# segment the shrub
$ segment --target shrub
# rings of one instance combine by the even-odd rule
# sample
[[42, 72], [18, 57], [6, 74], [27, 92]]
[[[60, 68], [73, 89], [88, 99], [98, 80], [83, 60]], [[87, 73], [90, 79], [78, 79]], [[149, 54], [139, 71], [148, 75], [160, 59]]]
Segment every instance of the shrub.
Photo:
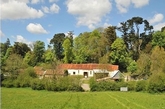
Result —
[[6, 78], [3, 82], [2, 80], [2, 86], [9, 88], [14, 87], [13, 80], [9, 78], [7, 80]]
[[148, 92], [153, 93], [164, 92], [165, 90], [165, 74], [163, 73], [156, 73], [158, 74], [154, 74], [150, 77], [148, 87]]
[[143, 81], [137, 81], [136, 84], [135, 91], [139, 92], [140, 91], [146, 91], [146, 87], [147, 81], [145, 80], [141, 80]]
[[38, 79], [34, 79], [31, 84], [31, 88], [34, 90], [44, 90], [45, 89], [44, 82], [43, 81]]
[[129, 81], [128, 83], [127, 81], [127, 86], [129, 91], [135, 91], [136, 83], [136, 81]]

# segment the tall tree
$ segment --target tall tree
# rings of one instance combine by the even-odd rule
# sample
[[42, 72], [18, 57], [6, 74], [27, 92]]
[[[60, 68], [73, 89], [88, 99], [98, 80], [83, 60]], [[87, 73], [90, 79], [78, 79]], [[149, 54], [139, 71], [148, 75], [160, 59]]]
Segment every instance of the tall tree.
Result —
[[120, 70], [126, 70], [127, 66], [128, 66], [131, 59], [130, 58], [128, 53], [126, 49], [126, 46], [123, 40], [124, 39], [118, 38], [117, 38], [111, 46], [111, 50], [112, 50], [110, 53], [110, 62], [113, 64], [119, 65]]
[[33, 52], [35, 57], [36, 63], [40, 62], [44, 62], [43, 61], [42, 57], [45, 51], [45, 43], [41, 41], [36, 41], [34, 44], [34, 48]]
[[74, 63], [86, 63], [89, 56], [88, 51], [87, 53], [88, 47], [88, 39], [90, 35], [90, 33], [89, 32], [85, 32], [83, 33], [82, 33], [77, 37], [74, 39], [74, 45], [73, 49], [74, 59]]
[[[134, 17], [130, 19], [125, 22], [123, 22], [121, 23], [121, 27], [118, 28], [118, 30], [122, 32], [122, 38], [123, 38], [126, 45], [127, 49], [132, 55], [134, 60], [137, 60], [138, 59], [140, 50], [144, 49], [146, 45], [147, 44], [151, 41], [152, 37], [152, 34], [153, 30], [152, 32], [153, 27], [148, 24], [150, 23], [146, 20], [142, 20], [144, 19], [140, 17]], [[140, 29], [140, 27], [142, 27], [145, 29]], [[139, 32], [142, 31], [141, 33]]]
[[58, 33], [57, 35], [56, 33], [50, 41], [50, 44], [53, 44], [53, 50], [54, 48], [56, 58], [59, 60], [63, 59], [64, 55], [63, 54], [63, 49], [62, 45], [65, 39], [65, 34], [63, 33]]
[[110, 47], [112, 43], [116, 40], [117, 36], [116, 34], [115, 27], [111, 26], [110, 26], [106, 28], [105, 28], [103, 33], [105, 38], [107, 39], [107, 47]]
[[69, 39], [68, 38], [66, 39], [65, 40], [62, 45], [64, 49], [64, 60], [63, 58], [64, 62], [65, 63], [71, 63], [73, 60], [73, 56], [74, 58], [72, 50], [72, 45]]

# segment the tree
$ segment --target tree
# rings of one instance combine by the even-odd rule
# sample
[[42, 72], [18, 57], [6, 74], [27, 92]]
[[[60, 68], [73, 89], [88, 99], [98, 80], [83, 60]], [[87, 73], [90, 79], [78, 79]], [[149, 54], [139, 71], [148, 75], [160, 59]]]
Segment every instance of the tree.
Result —
[[13, 52], [20, 55], [24, 58], [25, 54], [29, 51], [30, 51], [30, 49], [27, 45], [27, 44], [19, 42], [16, 42], [14, 43]]
[[43, 61], [42, 57], [45, 51], [45, 46], [44, 42], [40, 41], [36, 41], [34, 44], [34, 50], [33, 50], [36, 62], [36, 63], [41, 62]]
[[5, 72], [4, 73], [9, 76], [15, 78], [16, 78], [18, 74], [20, 69], [21, 69], [22, 65], [22, 61], [23, 59], [20, 55], [16, 54], [11, 54], [7, 59], [5, 63]]
[[[122, 22], [120, 27], [118, 28], [117, 29], [122, 32], [122, 37], [126, 45], [127, 49], [131, 54], [132, 52], [133, 60], [137, 60], [138, 59], [140, 50], [143, 50], [145, 48], [146, 44], [147, 44], [151, 41], [152, 37], [152, 31], [153, 27], [148, 24], [150, 23], [146, 20], [142, 20], [144, 19], [140, 17], [134, 17], [130, 19], [125, 22]], [[140, 27], [142, 26], [144, 28], [142, 32], [140, 34]]]
[[155, 46], [152, 52], [151, 57], [151, 66], [150, 71], [152, 74], [160, 72], [163, 72], [165, 65], [165, 53], [164, 48], [161, 48], [157, 46]]
[[157, 46], [161, 47], [159, 48], [164, 47], [165, 49], [165, 31], [161, 32], [162, 31], [156, 31], [153, 35], [152, 41], [152, 45]]
[[54, 48], [56, 58], [59, 60], [63, 59], [64, 55], [63, 57], [63, 49], [62, 45], [65, 39], [65, 34], [63, 33], [58, 33], [57, 35], [56, 33], [50, 41], [50, 44], [53, 44], [53, 50]]
[[79, 63], [98, 63], [100, 58], [102, 57], [108, 52], [107, 47], [107, 39], [105, 38], [103, 34], [101, 34], [98, 30], [94, 30], [91, 32], [85, 32], [81, 34], [77, 37], [75, 38], [74, 43], [74, 47], [73, 49], [75, 58], [74, 62]]
[[46, 63], [50, 63], [54, 60], [55, 56], [54, 52], [50, 49], [49, 49], [45, 51], [44, 56], [44, 62]]
[[109, 46], [110, 47], [112, 43], [116, 40], [117, 36], [116, 35], [115, 27], [111, 26], [110, 26], [106, 28], [105, 28], [103, 33], [105, 38], [107, 39], [107, 46]]
[[134, 76], [135, 76], [139, 78], [144, 78], [142, 79], [146, 78], [145, 79], [149, 78], [150, 74], [151, 75], [150, 71], [151, 61], [150, 54], [145, 53], [141, 53], [138, 60], [137, 61], [137, 71], [131, 75]]
[[88, 49], [88, 40], [90, 33], [89, 32], [85, 32], [83, 33], [82, 33], [77, 37], [74, 39], [74, 45], [73, 49], [74, 59], [74, 63], [86, 63], [89, 56], [87, 51]]
[[123, 40], [124, 39], [118, 38], [117, 38], [111, 46], [110, 58], [110, 62], [113, 64], [119, 65], [120, 70], [126, 70], [127, 66], [129, 65], [129, 61], [130, 61], [129, 55], [126, 49], [126, 46]]
[[64, 49], [64, 60], [63, 58], [64, 62], [65, 63], [71, 63], [73, 60], [72, 45], [69, 39], [68, 38], [66, 39], [65, 40], [62, 45], [62, 46]]
[[137, 70], [137, 63], [134, 61], [132, 61], [127, 68], [127, 72], [128, 71], [132, 73], [136, 72]]
[[161, 32], [164, 32], [165, 30], [165, 26], [161, 28]]

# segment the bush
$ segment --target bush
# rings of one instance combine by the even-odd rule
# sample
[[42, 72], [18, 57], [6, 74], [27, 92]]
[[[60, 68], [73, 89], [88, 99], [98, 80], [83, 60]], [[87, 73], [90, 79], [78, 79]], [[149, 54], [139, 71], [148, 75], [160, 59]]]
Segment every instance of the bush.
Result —
[[9, 88], [10, 88], [14, 87], [13, 80], [8, 78], [9, 79], [4, 79], [6, 80], [2, 81], [2, 86]]
[[136, 81], [129, 81], [128, 83], [127, 81], [127, 86], [129, 91], [135, 91], [136, 83]]
[[165, 74], [163, 73], [156, 73], [158, 74], [153, 74], [149, 80], [148, 88], [148, 92], [153, 93], [164, 92], [165, 90]]
[[140, 91], [146, 91], [147, 81], [145, 80], [141, 80], [143, 81], [137, 81], [136, 84], [135, 91], [139, 92]]
[[38, 79], [34, 79], [31, 84], [31, 88], [34, 90], [44, 90], [45, 89], [44, 82], [43, 81]]

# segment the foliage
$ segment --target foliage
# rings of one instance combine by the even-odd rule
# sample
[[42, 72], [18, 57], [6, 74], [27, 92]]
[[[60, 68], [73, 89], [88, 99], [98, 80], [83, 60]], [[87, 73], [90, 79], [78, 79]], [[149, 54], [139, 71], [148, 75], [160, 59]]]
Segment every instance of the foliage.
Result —
[[126, 69], [126, 68], [129, 64], [129, 62], [130, 58], [128, 53], [126, 49], [126, 46], [124, 42], [121, 38], [117, 38], [111, 46], [111, 50], [112, 50], [110, 54], [110, 62], [113, 64], [119, 65], [120, 70]]
[[104, 36], [107, 40], [107, 46], [109, 46], [110, 47], [112, 43], [116, 40], [117, 36], [116, 34], [115, 27], [114, 26], [110, 26], [106, 28], [105, 27], [103, 34]]
[[64, 47], [64, 53], [63, 51], [64, 56], [63, 61], [64, 59], [64, 63], [71, 63], [73, 59], [72, 45], [69, 39], [68, 38], [66, 39], [65, 40], [62, 45], [63, 49]]
[[[34, 50], [33, 48], [34, 58], [33, 56], [34, 60], [32, 61], [37, 61], [34, 63], [43, 62], [43, 59], [42, 58], [45, 51], [45, 46], [44, 42], [40, 41], [36, 41], [34, 44]], [[35, 63], [35, 65], [36, 65], [36, 64]]]
[[38, 79], [34, 79], [31, 83], [31, 88], [34, 90], [44, 90], [45, 89], [44, 84], [44, 82], [42, 80]]
[[159, 72], [163, 72], [163, 71], [165, 64], [165, 50], [164, 49], [157, 46], [153, 48], [155, 49], [152, 50], [151, 59], [151, 65], [150, 72], [153, 74]]
[[23, 58], [25, 56], [28, 51], [30, 51], [30, 49], [27, 45], [27, 44], [19, 42], [15, 42], [13, 48], [13, 52], [16, 54], [18, 54], [22, 56]]
[[163, 73], [158, 73], [160, 72], [157, 73], [152, 75], [150, 79], [149, 80], [148, 88], [148, 92], [152, 93], [165, 92], [165, 74]]
[[137, 63], [134, 61], [133, 60], [127, 68], [127, 72], [128, 71], [132, 73], [136, 72], [137, 70]]
[[5, 63], [5, 67], [4, 65], [5, 69], [4, 67], [5, 71], [3, 73], [9, 76], [16, 77], [18, 75], [20, 68], [21, 70], [22, 64], [22, 57], [20, 55], [16, 54], [11, 54], [7, 59]]
[[147, 81], [145, 80], [140, 80], [142, 81], [138, 81], [137, 80], [136, 85], [135, 91], [139, 92], [140, 91], [146, 91], [147, 89], [146, 90], [147, 86]]
[[148, 79], [151, 74], [150, 70], [151, 62], [150, 55], [145, 53], [141, 53], [139, 59], [137, 61], [137, 71], [131, 75], [134, 76], [135, 76], [139, 78]]
[[50, 44], [53, 44], [53, 48], [55, 53], [56, 58], [59, 60], [63, 59], [63, 49], [62, 45], [65, 39], [65, 34], [63, 33], [58, 33], [57, 35], [56, 33], [50, 41]]
[[55, 54], [54, 54], [53, 50], [49, 49], [47, 50], [46, 50], [43, 56], [44, 60], [45, 63], [48, 64], [52, 62], [55, 58]]
[[156, 31], [153, 35], [152, 40], [152, 44], [155, 46], [164, 47], [165, 49], [165, 31], [161, 32], [162, 31]]
[[[143, 19], [144, 18], [138, 17], [131, 17], [133, 18], [129, 19], [125, 22], [120, 23], [121, 25], [121, 26], [117, 28], [121, 33], [122, 31], [122, 37], [126, 45], [128, 51], [132, 53], [133, 59], [134, 60], [136, 61], [138, 58], [140, 50], [145, 48], [146, 44], [147, 44], [151, 41], [152, 37], [152, 32], [153, 26], [150, 25], [148, 21]], [[140, 33], [140, 26], [141, 27], [144, 29], [141, 29], [141, 30], [145, 30]], [[143, 26], [140, 25], [145, 25]]]

